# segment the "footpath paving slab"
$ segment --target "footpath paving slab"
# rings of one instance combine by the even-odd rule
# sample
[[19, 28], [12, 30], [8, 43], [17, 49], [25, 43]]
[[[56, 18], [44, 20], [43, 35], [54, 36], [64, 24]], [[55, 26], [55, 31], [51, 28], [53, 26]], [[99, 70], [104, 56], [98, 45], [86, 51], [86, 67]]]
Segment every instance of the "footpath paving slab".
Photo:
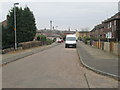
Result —
[[79, 56], [80, 56], [81, 61], [87, 68], [92, 69], [92, 70], [102, 74], [111, 76], [117, 79], [120, 78], [119, 74], [118, 73], [118, 66], [119, 68], [118, 61], [118, 56], [116, 56], [114, 55], [99, 49], [93, 47], [85, 44], [82, 42], [78, 42], [77, 48]]
[[2, 59], [0, 60], [0, 64], [6, 64], [17, 60], [25, 57], [39, 52], [47, 49], [55, 46], [60, 45], [57, 43], [52, 43], [54, 44], [42, 46], [36, 47], [33, 48], [20, 51], [11, 52], [6, 54], [1, 55]]

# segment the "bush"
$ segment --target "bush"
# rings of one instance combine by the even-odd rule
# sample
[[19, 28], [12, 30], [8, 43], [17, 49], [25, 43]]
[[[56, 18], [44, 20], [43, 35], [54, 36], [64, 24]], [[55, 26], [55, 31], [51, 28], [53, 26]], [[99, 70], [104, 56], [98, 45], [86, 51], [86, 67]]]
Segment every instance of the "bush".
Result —
[[90, 37], [84, 37], [84, 40], [90, 40]]
[[53, 41], [54, 43], [56, 40], [56, 38], [54, 38]]
[[40, 41], [40, 36], [37, 36], [37, 40]]
[[78, 37], [78, 40], [81, 40], [81, 37]]
[[47, 44], [48, 45], [53, 43], [55, 39], [53, 40], [52, 40], [48, 38], [45, 37], [47, 36], [42, 35], [38, 35], [37, 38], [38, 41], [41, 41], [42, 45]]
[[44, 35], [38, 35], [37, 38], [38, 41], [46, 42], [46, 36]]
[[84, 43], [87, 44], [88, 42], [89, 40], [90, 42], [90, 37], [84, 37], [83, 40], [84, 38]]
[[46, 41], [47, 43], [47, 45], [49, 45], [53, 43], [53, 40], [52, 40], [48, 38]]

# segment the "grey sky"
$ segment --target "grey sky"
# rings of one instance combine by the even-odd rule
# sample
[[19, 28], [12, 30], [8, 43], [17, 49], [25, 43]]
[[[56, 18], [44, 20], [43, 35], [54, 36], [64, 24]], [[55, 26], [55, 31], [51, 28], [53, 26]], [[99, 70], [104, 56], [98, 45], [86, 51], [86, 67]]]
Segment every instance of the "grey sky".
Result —
[[[104, 20], [109, 17], [113, 15], [118, 12], [118, 6], [117, 2], [21, 2], [20, 1], [19, 6], [25, 7], [27, 5], [33, 12], [35, 16], [37, 27], [38, 29], [45, 28], [49, 28], [49, 21], [52, 20], [54, 26], [58, 26], [58, 29], [68, 29], [69, 26], [72, 30], [76, 29], [80, 30], [81, 28], [85, 28], [87, 27], [91, 29], [97, 24], [101, 23], [102, 20]], [[1, 21], [6, 19], [6, 16], [9, 10], [13, 7], [13, 3], [11, 2], [5, 2], [7, 3], [2, 3], [2, 18], [0, 18], [0, 22]]]

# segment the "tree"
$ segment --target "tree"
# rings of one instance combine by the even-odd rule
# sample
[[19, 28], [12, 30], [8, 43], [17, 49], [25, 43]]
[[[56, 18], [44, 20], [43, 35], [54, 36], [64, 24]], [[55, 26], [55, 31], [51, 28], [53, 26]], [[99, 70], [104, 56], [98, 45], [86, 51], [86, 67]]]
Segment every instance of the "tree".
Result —
[[[36, 32], [36, 28], [35, 19], [32, 11], [30, 11], [30, 9], [26, 6], [24, 9], [16, 7], [15, 6], [16, 10], [16, 21], [17, 31], [16, 29], [17, 37], [17, 43], [29, 41], [32, 41], [34, 39]], [[9, 17], [7, 20], [7, 28], [2, 27], [4, 28], [2, 29], [3, 31], [2, 35], [3, 39], [2, 38], [3, 45], [10, 45], [14, 44], [15, 40], [14, 37], [15, 39], [14, 30], [14, 8], [12, 8], [9, 12], [7, 16]]]
[[22, 22], [17, 24], [19, 25], [16, 26], [20, 27], [18, 29], [18, 42], [22, 42], [31, 41], [34, 39], [36, 32], [36, 25], [35, 27], [36, 23], [35, 25], [35, 19], [33, 14], [28, 7], [25, 7], [22, 14], [22, 17], [18, 19], [18, 23], [20, 21]]

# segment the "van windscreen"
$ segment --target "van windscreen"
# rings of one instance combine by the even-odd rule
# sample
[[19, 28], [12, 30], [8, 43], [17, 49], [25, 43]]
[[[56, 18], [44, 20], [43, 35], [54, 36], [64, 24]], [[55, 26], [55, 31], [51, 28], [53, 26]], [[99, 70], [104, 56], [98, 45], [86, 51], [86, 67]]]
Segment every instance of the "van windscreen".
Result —
[[74, 37], [68, 37], [67, 36], [66, 41], [76, 41], [76, 38]]

